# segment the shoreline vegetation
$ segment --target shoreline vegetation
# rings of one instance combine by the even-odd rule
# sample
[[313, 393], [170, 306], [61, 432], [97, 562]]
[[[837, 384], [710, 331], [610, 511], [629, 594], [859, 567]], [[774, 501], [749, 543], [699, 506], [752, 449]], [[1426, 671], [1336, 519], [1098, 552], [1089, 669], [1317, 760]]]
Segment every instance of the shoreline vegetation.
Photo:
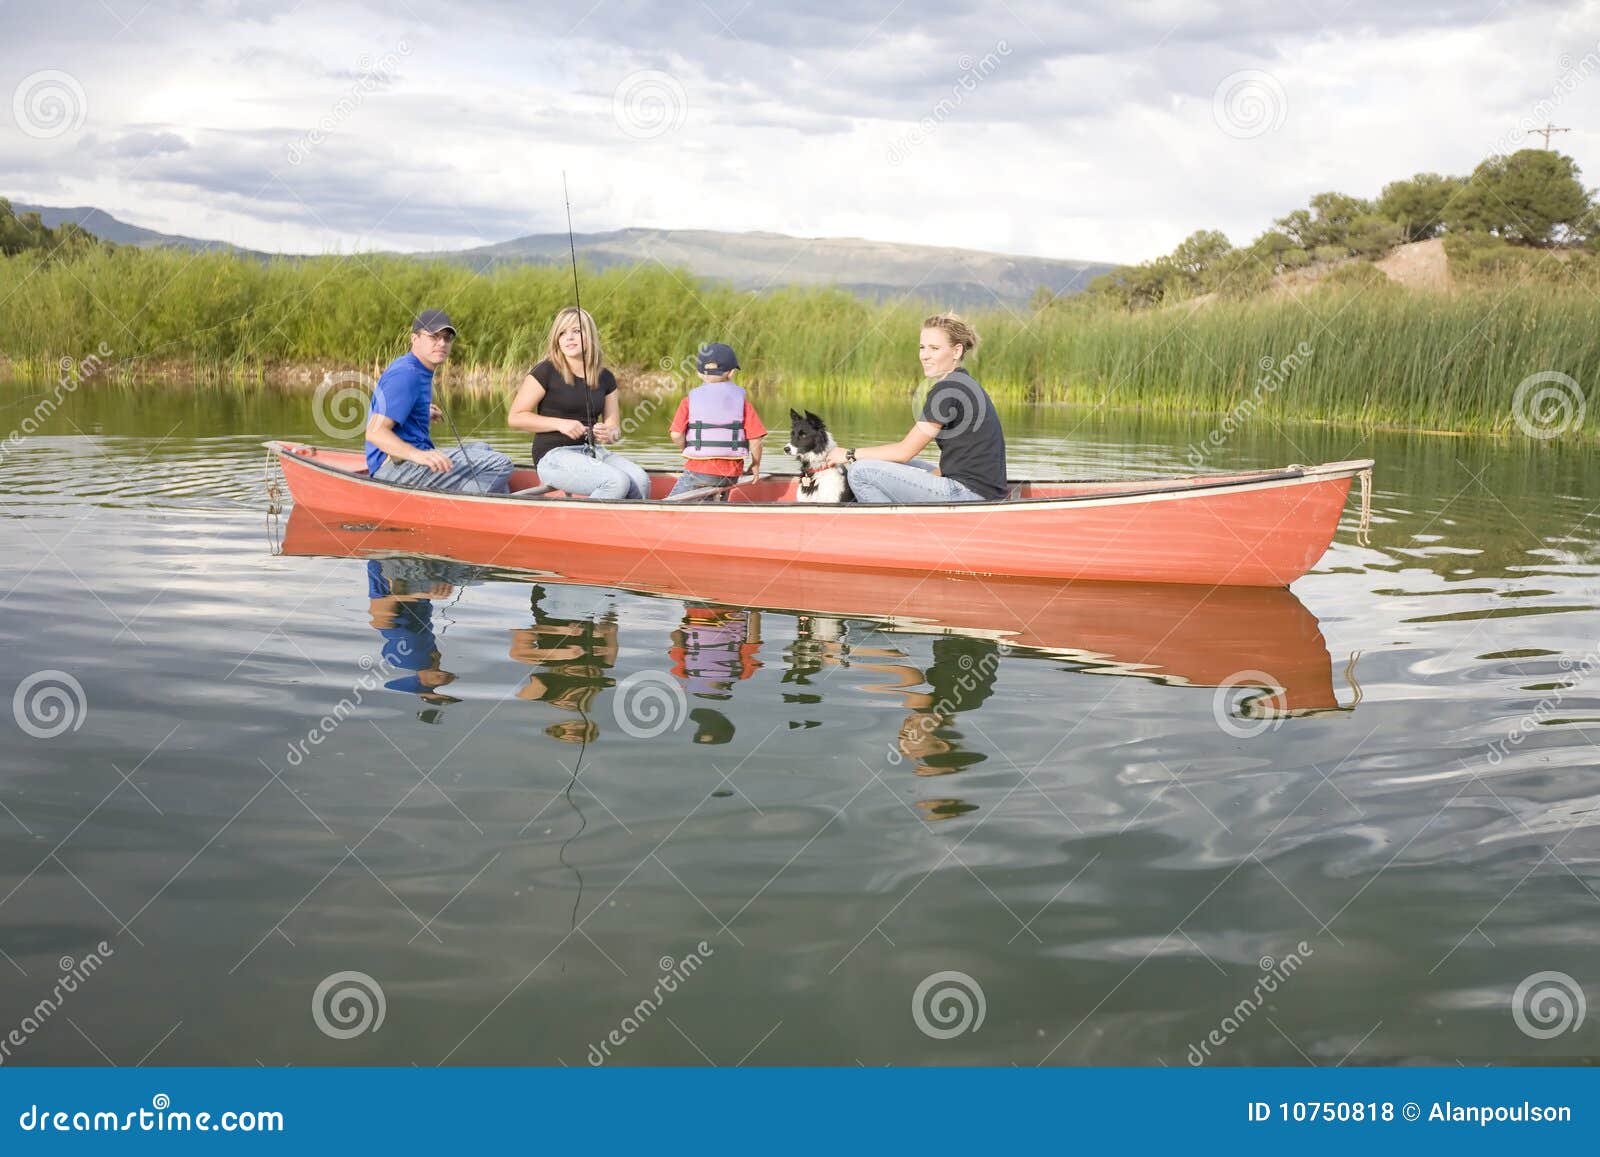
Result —
[[[1575, 419], [1555, 432], [1566, 439], [1592, 437], [1582, 420], [1600, 378], [1595, 303], [1600, 300], [1600, 226], [1569, 157], [1528, 149], [1486, 162], [1469, 178], [1418, 177], [1390, 185], [1375, 202], [1321, 193], [1249, 246], [1235, 250], [1220, 233], [1197, 233], [1167, 257], [1108, 273], [1080, 294], [966, 312], [983, 337], [972, 370], [1002, 404], [1060, 404], [1159, 414], [1225, 415], [1228, 423], [1264, 420], [1445, 433], [1516, 433], [1541, 381], [1562, 378]], [[406, 347], [410, 317], [422, 306], [446, 308], [462, 331], [441, 387], [484, 399], [506, 398], [542, 352], [550, 318], [571, 300], [571, 271], [543, 265], [501, 265], [481, 272], [457, 262], [364, 254], [265, 260], [225, 253], [103, 245], [69, 225], [51, 232], [0, 203], [0, 378], [50, 383], [74, 372], [63, 360], [100, 359], [92, 388], [208, 388], [316, 391], [330, 376], [346, 387], [367, 382]], [[740, 381], [759, 395], [851, 399], [917, 385], [915, 338], [930, 301], [874, 302], [825, 286], [744, 292], [657, 263], [582, 272], [583, 300], [599, 323], [606, 358], [627, 393], [676, 394], [695, 384], [693, 352], [705, 340], [729, 341], [745, 366]], [[1393, 271], [1430, 246], [1431, 279], [1404, 283]], [[1513, 223], [1483, 216], [1510, 201]], [[1485, 181], [1494, 196], [1473, 200]]]
[[[984, 339], [972, 368], [998, 400], [1083, 405], [1158, 413], [1199, 413], [1449, 432], [1512, 433], [1516, 390], [1531, 374], [1557, 370], [1589, 388], [1600, 376], [1593, 291], [1545, 281], [1467, 283], [1444, 292], [1330, 278], [1299, 293], [1126, 311], [1080, 296], [1033, 309], [997, 309], [970, 313]], [[463, 331], [441, 386], [487, 397], [508, 394], [541, 353], [549, 318], [570, 299], [570, 273], [533, 265], [482, 273], [447, 263], [332, 257], [263, 263], [221, 254], [96, 249], [70, 260], [37, 266], [25, 257], [0, 258], [0, 360], [0, 375], [34, 383], [58, 380], [62, 361], [110, 349], [94, 387], [162, 385], [315, 390], [327, 374], [373, 375], [404, 348], [411, 303], [444, 303]], [[926, 304], [878, 304], [830, 289], [785, 289], [760, 295], [694, 282], [678, 271], [649, 266], [586, 273], [584, 300], [599, 320], [607, 358], [628, 392], [682, 390], [693, 383], [692, 352], [702, 340], [728, 340], [740, 351], [745, 383], [761, 394], [790, 389], [812, 397], [851, 396], [917, 384], [914, 341]]]

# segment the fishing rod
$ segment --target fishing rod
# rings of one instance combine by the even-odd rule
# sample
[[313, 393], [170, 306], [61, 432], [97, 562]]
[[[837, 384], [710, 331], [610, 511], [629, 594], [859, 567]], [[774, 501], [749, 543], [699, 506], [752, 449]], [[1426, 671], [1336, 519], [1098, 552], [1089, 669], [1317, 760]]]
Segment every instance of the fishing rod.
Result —
[[440, 412], [446, 419], [461, 450], [463, 461], [468, 463], [471, 468], [470, 480], [476, 484], [478, 472], [483, 463], [479, 460], [475, 460], [468, 452], [449, 411], [443, 404], [441, 394], [438, 401]]
[[[580, 349], [585, 387], [584, 392], [586, 420], [585, 427], [585, 438], [592, 452], [597, 450], [591, 402], [591, 387], [597, 384], [588, 382], [589, 371], [584, 329], [584, 314], [582, 310], [571, 210], [566, 171], [562, 170], [563, 191], [567, 220], [575, 305], [578, 312], [578, 325]], [[593, 456], [598, 457], [597, 451]]]

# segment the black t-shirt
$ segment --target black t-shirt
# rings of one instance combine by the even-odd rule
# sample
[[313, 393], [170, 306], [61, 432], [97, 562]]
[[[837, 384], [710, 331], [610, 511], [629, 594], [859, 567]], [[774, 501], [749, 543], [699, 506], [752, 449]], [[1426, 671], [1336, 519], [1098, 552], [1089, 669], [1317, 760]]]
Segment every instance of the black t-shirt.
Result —
[[1008, 494], [1005, 442], [998, 415], [986, 390], [964, 369], [958, 368], [927, 389], [919, 420], [941, 424], [942, 430], [935, 440], [940, 450], [940, 473], [959, 482], [986, 499], [1002, 499]]
[[[591, 390], [581, 376], [569, 385], [550, 360], [544, 359], [528, 371], [545, 389], [544, 396], [535, 411], [542, 416], [576, 420], [590, 426], [603, 419], [605, 398], [619, 388], [610, 369], [601, 368], [598, 389]], [[573, 439], [555, 431], [543, 431], [535, 434], [532, 444], [532, 457], [535, 465], [548, 451], [561, 447], [584, 445], [585, 439]]]

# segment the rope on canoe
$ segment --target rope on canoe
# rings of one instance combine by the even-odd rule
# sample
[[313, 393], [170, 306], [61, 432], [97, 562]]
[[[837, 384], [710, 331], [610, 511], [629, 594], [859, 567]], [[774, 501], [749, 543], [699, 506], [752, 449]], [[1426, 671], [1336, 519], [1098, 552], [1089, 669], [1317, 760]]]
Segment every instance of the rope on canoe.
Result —
[[1353, 690], [1353, 698], [1346, 709], [1353, 709], [1361, 703], [1364, 697], [1364, 693], [1356, 677], [1356, 668], [1358, 660], [1363, 652], [1355, 650], [1349, 655], [1345, 672], [1346, 683]]
[[267, 500], [267, 526], [268, 540], [274, 555], [281, 553], [281, 531], [280, 516], [283, 508], [285, 493], [280, 485], [281, 471], [276, 469], [278, 462], [276, 454], [270, 450], [266, 453], [264, 477]]
[[1356, 540], [1358, 546], [1371, 546], [1370, 532], [1373, 468], [1369, 467], [1360, 471], [1358, 475], [1360, 486], [1360, 509]]
[[282, 512], [284, 493], [279, 484], [282, 472], [276, 472], [277, 456], [275, 452], [267, 450], [264, 468], [264, 480], [268, 504], [267, 514], [274, 516]]

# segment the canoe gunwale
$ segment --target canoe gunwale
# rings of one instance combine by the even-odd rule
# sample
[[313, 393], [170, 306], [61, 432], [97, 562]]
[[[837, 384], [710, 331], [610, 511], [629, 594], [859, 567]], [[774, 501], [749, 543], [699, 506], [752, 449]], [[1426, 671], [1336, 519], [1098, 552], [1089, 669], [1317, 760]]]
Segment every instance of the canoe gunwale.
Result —
[[[1073, 495], [1026, 498], [1008, 498], [956, 503], [862, 503], [820, 504], [795, 502], [677, 503], [661, 499], [577, 499], [602, 508], [657, 509], [725, 515], [739, 513], [879, 513], [908, 508], [924, 513], [1062, 509], [1087, 505], [1115, 505], [1134, 500], [1162, 501], [1226, 491], [1299, 484], [1313, 484], [1355, 477], [1374, 466], [1370, 459], [1221, 475], [1211, 482], [1204, 476], [1167, 476], [1138, 480], [1108, 479], [1040, 479], [1008, 480], [1011, 486], [1130, 483], [1130, 488]], [[280, 459], [318, 470], [352, 485], [471, 503], [512, 503], [523, 509], [568, 503], [573, 499], [540, 497], [522, 499], [506, 496], [423, 490], [346, 470], [312, 456], [317, 452], [356, 453], [352, 451], [269, 439], [261, 445]], [[763, 474], [774, 480], [800, 477], [796, 474]], [[671, 470], [646, 470], [650, 475], [673, 475]], [[531, 463], [517, 463], [516, 469], [535, 470]]]

